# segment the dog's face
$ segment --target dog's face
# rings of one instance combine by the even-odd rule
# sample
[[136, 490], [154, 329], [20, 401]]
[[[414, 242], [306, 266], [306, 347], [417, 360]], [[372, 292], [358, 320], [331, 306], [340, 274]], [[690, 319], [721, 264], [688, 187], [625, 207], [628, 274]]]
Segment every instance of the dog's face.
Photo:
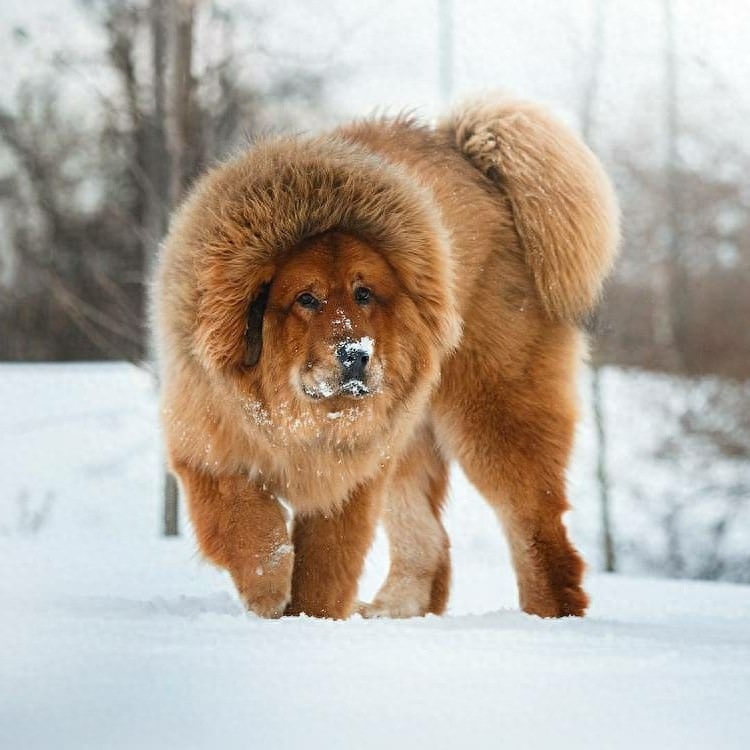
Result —
[[330, 235], [302, 247], [281, 270], [272, 288], [268, 310], [276, 329], [275, 340], [286, 348], [289, 382], [299, 397], [312, 400], [335, 399], [356, 399], [372, 397], [380, 390], [383, 378], [386, 319], [398, 290], [396, 279], [383, 260], [363, 243], [351, 238]]
[[[303, 414], [314, 414], [330, 420], [343, 412], [383, 422], [394, 402], [406, 398], [410, 389], [430, 370], [426, 331], [414, 301], [405, 293], [396, 274], [379, 252], [363, 241], [348, 235], [332, 233], [307, 240], [278, 268], [274, 276], [249, 305], [246, 339], [246, 367], [261, 376], [266, 407], [297, 422]], [[365, 431], [376, 426], [363, 421], [360, 428]]]

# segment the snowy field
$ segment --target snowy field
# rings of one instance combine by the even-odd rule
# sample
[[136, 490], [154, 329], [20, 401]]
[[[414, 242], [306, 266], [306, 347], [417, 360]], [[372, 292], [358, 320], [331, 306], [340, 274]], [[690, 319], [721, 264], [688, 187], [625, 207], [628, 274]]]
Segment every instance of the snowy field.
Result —
[[[226, 575], [200, 562], [189, 534], [173, 541], [158, 538], [160, 465], [154, 393], [148, 375], [124, 364], [61, 366], [0, 366], [0, 548], [3, 552], [0, 579], [0, 749], [46, 748], [422, 748], [544, 748], [750, 748], [750, 587], [591, 574], [586, 582], [594, 604], [586, 620], [545, 621], [519, 613], [505, 548], [493, 516], [458, 472], [454, 476], [447, 521], [453, 544], [454, 587], [448, 616], [408, 621], [315, 621], [307, 618], [264, 621], [243, 614]], [[670, 479], [649, 456], [666, 422], [654, 404], [680, 398], [674, 383], [651, 376], [607, 372], [611, 414], [636, 415], [622, 439], [613, 439], [612, 460], [620, 507], [643, 490], [705, 477], [709, 460], [715, 484], [735, 482], [737, 465], [697, 454]], [[568, 522], [595, 570], [598, 565], [590, 428], [584, 423], [570, 481], [575, 510]], [[384, 539], [378, 538], [367, 564], [361, 595], [370, 596], [388, 569]], [[636, 526], [646, 518], [637, 509], [618, 508], [616, 513]]]

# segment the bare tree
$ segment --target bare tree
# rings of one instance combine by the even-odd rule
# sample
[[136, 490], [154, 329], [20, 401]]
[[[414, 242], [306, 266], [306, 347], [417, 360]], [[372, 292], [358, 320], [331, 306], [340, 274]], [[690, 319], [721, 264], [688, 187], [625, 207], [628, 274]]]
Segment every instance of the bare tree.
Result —
[[198, 135], [195, 131], [196, 124], [192, 109], [195, 82], [193, 76], [193, 33], [195, 9], [195, 0], [169, 0], [169, 56], [171, 72], [168, 99], [167, 139], [170, 155], [170, 202], [172, 209], [178, 204], [194, 170], [195, 156], [198, 149]]
[[[158, 124], [160, 132], [166, 132], [169, 157], [162, 162], [169, 165], [169, 204], [171, 210], [178, 204], [187, 186], [191, 173], [191, 163], [195, 162], [194, 155], [197, 150], [197, 137], [192, 109], [194, 87], [193, 68], [193, 52], [194, 0], [168, 0], [168, 10], [166, 14], [168, 21], [167, 45], [170, 70], [170, 84], [167, 99], [169, 105], [166, 111], [162, 110], [159, 114], [166, 115], [166, 121]], [[179, 493], [175, 476], [166, 471], [164, 486], [164, 532], [167, 537], [179, 535]], [[157, 46], [161, 43], [162, 24], [154, 22], [155, 35], [153, 41], [154, 50], [155, 78], [163, 73], [163, 68], [155, 69], [161, 62], [156, 53]], [[163, 19], [164, 15], [161, 9], [152, 5], [154, 16]]]
[[[612, 529], [609, 473], [607, 469], [607, 437], [600, 360], [598, 354], [595, 350], [591, 358], [591, 397], [596, 431], [597, 473], [601, 526], [601, 536], [605, 570], [612, 573], [616, 568], [616, 560]], [[584, 91], [581, 113], [581, 126], [583, 138], [588, 145], [592, 145], [594, 118], [594, 110], [600, 85], [600, 79], [603, 60], [603, 47], [605, 32], [605, 24], [606, 0], [595, 0], [595, 11], [591, 50], [591, 57], [588, 67], [589, 74]], [[591, 322], [592, 329], [596, 333], [599, 316], [596, 311]]]
[[[240, 51], [233, 44], [237, 26], [232, 10], [190, 0], [79, 0], [105, 37], [106, 64], [118, 88], [113, 92], [98, 89], [81, 75], [82, 62], [75, 51], [62, 52], [55, 57], [54, 76], [73, 76], [85, 81], [102, 116], [93, 128], [60, 111], [57, 87], [24, 88], [15, 111], [0, 111], [0, 149], [16, 168], [7, 178], [3, 210], [14, 218], [4, 225], [15, 261], [4, 269], [13, 282], [0, 296], [0, 357], [15, 359], [126, 359], [134, 362], [153, 361], [145, 331], [145, 282], [168, 224], [168, 216], [206, 160], [220, 158], [247, 136], [264, 129], [298, 129], [301, 121], [308, 125], [323, 99], [323, 74], [301, 71], [299, 63], [282, 65], [268, 55], [255, 57], [256, 76], [248, 78], [246, 57], [251, 47], [244, 38]], [[164, 533], [178, 533], [177, 488], [173, 478], [165, 476]], [[199, 8], [206, 20], [200, 33], [222, 37], [195, 71], [195, 18]], [[95, 208], [77, 206], [76, 194], [100, 195]], [[96, 182], [95, 191], [78, 189], [87, 182]]]
[[667, 243], [667, 254], [665, 266], [665, 291], [664, 302], [666, 309], [660, 329], [663, 337], [663, 342], [672, 358], [674, 368], [681, 373], [684, 369], [684, 347], [686, 334], [687, 290], [685, 265], [682, 250], [680, 193], [680, 163], [678, 145], [678, 86], [676, 52], [675, 18], [673, 10], [673, 0], [663, 0], [664, 20], [665, 88], [665, 113], [667, 129], [666, 170], [666, 190], [668, 206]]
[[155, 246], [166, 233], [170, 208], [168, 199], [169, 183], [169, 166], [166, 129], [167, 116], [166, 73], [167, 21], [166, 13], [167, 7], [163, 0], [151, 0], [150, 6], [151, 65], [153, 93], [153, 112], [150, 143], [151, 161], [151, 182], [154, 194], [159, 198], [154, 201], [154, 206], [149, 223], [149, 229], [153, 244], [151, 256], [157, 251]]

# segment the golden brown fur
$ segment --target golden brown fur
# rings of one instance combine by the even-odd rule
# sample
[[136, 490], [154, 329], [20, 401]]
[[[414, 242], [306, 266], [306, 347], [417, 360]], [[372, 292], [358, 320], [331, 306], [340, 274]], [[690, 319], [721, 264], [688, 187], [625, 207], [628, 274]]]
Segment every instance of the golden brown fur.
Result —
[[[448, 541], [440, 521], [450, 458], [455, 458], [501, 518], [511, 546], [523, 610], [545, 616], [583, 614], [588, 600], [581, 588], [583, 564], [568, 540], [560, 518], [567, 506], [564, 478], [576, 416], [574, 379], [583, 344], [575, 322], [593, 305], [617, 247], [617, 214], [610, 186], [591, 152], [555, 120], [531, 105], [503, 100], [469, 107], [432, 131], [408, 120], [362, 122], [319, 137], [269, 140], [205, 175], [176, 215], [161, 258], [155, 292], [155, 320], [162, 367], [164, 431], [172, 466], [180, 477], [201, 548], [206, 556], [229, 570], [249, 609], [265, 616], [300, 613], [343, 618], [353, 610], [358, 578], [377, 518], [383, 517], [391, 545], [391, 573], [372, 604], [359, 606], [364, 615], [407, 616], [445, 610], [450, 574]], [[285, 498], [295, 512], [291, 545], [278, 498]]]

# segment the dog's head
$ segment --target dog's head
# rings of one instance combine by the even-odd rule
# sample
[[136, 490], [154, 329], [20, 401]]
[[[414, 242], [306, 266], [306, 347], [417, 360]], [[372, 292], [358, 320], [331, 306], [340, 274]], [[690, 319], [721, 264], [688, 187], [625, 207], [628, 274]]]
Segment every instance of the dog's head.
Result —
[[[347, 433], [366, 433], [383, 426], [396, 403], [404, 403], [418, 385], [434, 378], [437, 359], [425, 321], [415, 300], [389, 263], [373, 244], [345, 233], [331, 232], [309, 238], [288, 252], [265, 278], [246, 295], [244, 329], [232, 324], [220, 330], [210, 321], [211, 344], [220, 351], [233, 353], [223, 368], [252, 404], [250, 415], [257, 418], [260, 403], [264, 421], [267, 417], [276, 426], [289, 426], [302, 439], [320, 431], [321, 422], [328, 432], [340, 431], [348, 421]], [[209, 333], [198, 333], [205, 340]]]
[[368, 428], [388, 429], [400, 415], [416, 408], [439, 377], [440, 362], [456, 345], [461, 335], [448, 237], [431, 193], [405, 171], [355, 145], [336, 138], [304, 140], [284, 139], [259, 144], [237, 160], [217, 168], [200, 180], [173, 221], [159, 268], [160, 324], [167, 350], [197, 363], [221, 399], [228, 395], [227, 383], [268, 435], [281, 423], [300, 425], [296, 435], [308, 428], [309, 435], [328, 432], [321, 427], [330, 414], [351, 414], [364, 435]]
[[309, 240], [296, 249], [281, 267], [263, 295], [268, 298], [264, 321], [258, 319], [254, 303], [250, 305], [247, 335], [248, 362], [250, 367], [267, 354], [273, 371], [286, 366], [287, 372], [274, 372], [275, 376], [287, 382], [294, 396], [302, 400], [335, 402], [372, 398], [382, 391], [386, 362], [399, 360], [393, 345], [393, 316], [403, 304], [398, 280], [383, 258], [366, 243], [346, 235], [331, 233]]

